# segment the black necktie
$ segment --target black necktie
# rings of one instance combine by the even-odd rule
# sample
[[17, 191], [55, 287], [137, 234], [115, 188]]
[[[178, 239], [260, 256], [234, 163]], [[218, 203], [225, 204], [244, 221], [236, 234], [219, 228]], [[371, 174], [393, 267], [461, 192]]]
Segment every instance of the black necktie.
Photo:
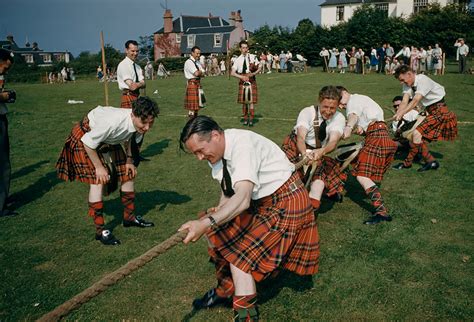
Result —
[[232, 184], [230, 175], [227, 168], [227, 162], [224, 158], [222, 159], [223, 165], [223, 177], [221, 183], [221, 188], [223, 192], [223, 194], [227, 197], [232, 197], [235, 193], [232, 187]]
[[135, 74], [135, 82], [138, 83], [139, 81], [138, 75], [136, 67], [136, 65], [137, 64], [133, 63], [133, 66]]
[[326, 120], [323, 119], [323, 122], [320, 124], [319, 129], [318, 137], [321, 143], [324, 141], [327, 135], [326, 131], [326, 127], [327, 125]]
[[247, 73], [247, 69], [246, 56], [244, 56], [244, 59], [242, 72], [243, 74]]
[[415, 95], [417, 88], [417, 87], [413, 85], [411, 88], [413, 92], [413, 95]]

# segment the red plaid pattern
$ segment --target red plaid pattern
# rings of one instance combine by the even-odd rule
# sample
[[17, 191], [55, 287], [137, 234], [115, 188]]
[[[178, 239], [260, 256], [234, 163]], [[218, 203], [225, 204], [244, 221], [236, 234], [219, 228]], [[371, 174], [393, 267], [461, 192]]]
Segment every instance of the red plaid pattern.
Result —
[[[328, 195], [332, 195], [338, 192], [341, 193], [344, 191], [344, 185], [348, 175], [340, 171], [340, 164], [335, 160], [327, 156], [324, 156], [318, 166], [311, 180], [311, 181], [320, 180], [324, 182], [326, 194]], [[289, 160], [293, 163], [297, 163], [299, 159], [297, 147], [297, 140], [296, 135], [293, 131], [289, 136], [286, 137], [283, 143], [282, 148]], [[307, 148], [315, 149], [311, 147], [307, 145]], [[299, 174], [303, 175], [302, 170]]]
[[416, 129], [421, 133], [424, 138], [431, 141], [444, 140], [454, 140], [457, 136], [458, 132], [457, 125], [457, 118], [454, 112], [449, 111], [447, 105], [443, 102], [441, 102], [427, 107], [428, 115], [420, 124]]
[[132, 103], [136, 100], [137, 100], [140, 94], [139, 91], [129, 91], [127, 90], [122, 93], [121, 99], [121, 103], [120, 107], [123, 108], [132, 108]]
[[209, 231], [207, 235], [216, 252], [217, 252], [229, 262], [245, 272], [250, 272], [256, 281], [262, 280], [277, 268], [283, 268], [301, 275], [315, 274], [318, 270], [319, 252], [319, 235], [308, 194], [297, 174], [295, 172], [276, 192], [269, 196], [253, 202], [253, 206], [229, 222]]
[[369, 178], [376, 182], [381, 182], [385, 173], [393, 160], [395, 153], [397, 149], [397, 145], [390, 137], [386, 124], [381, 121], [371, 123], [366, 132], [366, 136], [364, 144], [355, 162], [352, 172], [353, 176], [361, 176]]
[[197, 111], [200, 109], [199, 104], [199, 96], [200, 80], [196, 79], [190, 79], [187, 83], [185, 99], [184, 106], [184, 108], [190, 111]]
[[[57, 174], [60, 179], [67, 181], [72, 181], [76, 180], [90, 184], [95, 184], [96, 180], [95, 172], [95, 168], [87, 153], [81, 140], [83, 135], [90, 130], [88, 118], [86, 116], [82, 123], [74, 126], [69, 136], [66, 140], [64, 147], [56, 164]], [[131, 180], [126, 172], [125, 166], [126, 162], [126, 156], [121, 146], [119, 145], [109, 145], [109, 152], [115, 163], [118, 178], [122, 183]], [[99, 153], [102, 163], [105, 164], [101, 154]]]
[[[252, 102], [253, 104], [257, 104], [258, 102], [258, 93], [256, 79], [255, 77], [250, 77], [249, 82], [251, 83], [252, 93]], [[243, 97], [243, 86], [244, 82], [241, 80], [240, 79], [239, 84], [238, 98], [237, 102], [241, 104], [244, 104]], [[245, 76], [248, 74], [240, 74]]]

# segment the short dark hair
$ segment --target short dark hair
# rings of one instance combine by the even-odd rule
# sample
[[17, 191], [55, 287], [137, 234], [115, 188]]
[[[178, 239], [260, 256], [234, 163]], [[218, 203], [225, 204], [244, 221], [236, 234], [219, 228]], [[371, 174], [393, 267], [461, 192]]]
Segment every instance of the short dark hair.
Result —
[[197, 117], [190, 119], [186, 124], [182, 130], [180, 136], [180, 149], [185, 151], [185, 144], [188, 139], [194, 134], [198, 134], [200, 137], [208, 135], [213, 131], [223, 132], [223, 130], [211, 117], [205, 116], [197, 116]]
[[138, 42], [134, 40], [128, 40], [127, 42], [126, 40], [125, 47], [126, 48], [128, 49], [130, 45], [131, 44], [132, 44], [138, 47]]
[[248, 47], [248, 42], [245, 40], [241, 40], [239, 43], [239, 48], [244, 44], [246, 44]]
[[410, 66], [406, 65], [401, 65], [395, 69], [394, 76], [397, 80], [398, 79], [400, 75], [405, 74], [409, 72], [414, 72], [412, 68]]
[[336, 86], [337, 91], [338, 89], [339, 95], [341, 98], [342, 96], [342, 92], [344, 91], [348, 92], [348, 91], [345, 87], [338, 85], [340, 86]]
[[399, 95], [395, 96], [392, 100], [392, 102], [399, 101], [399, 100], [402, 101], [403, 99], [403, 97]]
[[149, 116], [153, 116], [153, 118], [157, 117], [159, 113], [159, 109], [157, 103], [153, 100], [150, 98], [146, 96], [141, 96], [136, 100], [132, 102], [132, 110], [133, 114], [137, 117], [139, 117], [143, 120], [147, 119]]
[[194, 46], [191, 48], [191, 52], [193, 52], [197, 49], [200, 50], [200, 47], [196, 46]]
[[12, 64], [14, 61], [14, 56], [13, 52], [10, 51], [2, 48], [0, 48], [0, 61], [10, 61]]
[[328, 85], [330, 86], [325, 86], [320, 90], [318, 98], [320, 103], [323, 99], [328, 99], [335, 100], [339, 101], [341, 97], [341, 93], [336, 86]]

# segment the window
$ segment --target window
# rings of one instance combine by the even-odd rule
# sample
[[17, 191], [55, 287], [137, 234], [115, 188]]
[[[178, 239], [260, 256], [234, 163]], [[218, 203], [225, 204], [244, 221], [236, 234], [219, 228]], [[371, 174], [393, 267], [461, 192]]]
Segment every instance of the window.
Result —
[[31, 54], [24, 54], [23, 57], [24, 55], [25, 62], [29, 64], [34, 63], [33, 55]]
[[336, 11], [336, 21], [343, 21], [344, 19], [344, 6], [337, 6]]
[[214, 34], [214, 47], [221, 47], [222, 45], [222, 34]]
[[187, 47], [190, 48], [194, 47], [195, 45], [195, 35], [188, 35], [187, 38]]
[[428, 0], [414, 0], [414, 10], [413, 10], [415, 14], [426, 8], [428, 4]]
[[42, 56], [41, 54], [44, 63], [50, 63], [52, 62], [51, 58], [51, 54], [43, 54]]
[[388, 8], [388, 3], [383, 3], [385, 4], [375, 4], [375, 9], [385, 12], [388, 17], [388, 12], [389, 6]]
[[181, 34], [176, 34], [176, 43], [179, 44], [181, 43]]
[[54, 54], [55, 60], [59, 62], [60, 62], [64, 61], [64, 57], [65, 59], [64, 55], [59, 53], [60, 54]]

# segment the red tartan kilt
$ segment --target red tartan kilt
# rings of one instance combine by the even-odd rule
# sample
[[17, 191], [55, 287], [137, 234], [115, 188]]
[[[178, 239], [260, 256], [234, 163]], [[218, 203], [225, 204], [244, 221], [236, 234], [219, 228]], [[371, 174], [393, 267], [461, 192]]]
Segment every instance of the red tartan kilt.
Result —
[[[217, 251], [229, 262], [245, 272], [250, 272], [256, 281], [260, 281], [277, 268], [287, 269], [301, 275], [309, 275], [317, 273], [319, 260], [319, 236], [316, 222], [308, 194], [297, 174], [295, 172], [286, 183], [270, 196], [255, 201], [255, 205], [239, 215], [229, 222], [208, 232], [208, 239]], [[296, 184], [297, 189], [291, 192], [289, 187]]]
[[429, 114], [420, 124], [416, 129], [426, 139], [431, 141], [444, 140], [454, 140], [457, 136], [458, 132], [457, 125], [457, 118], [454, 112], [449, 111], [447, 106], [443, 103], [439, 103], [429, 106], [427, 110]]
[[122, 93], [121, 99], [121, 103], [120, 107], [123, 108], [132, 108], [132, 103], [136, 100], [137, 100], [139, 96], [139, 91], [138, 93], [130, 91], [125, 92], [127, 93]]
[[[65, 181], [79, 181], [90, 184], [96, 184], [95, 168], [87, 153], [81, 140], [82, 136], [89, 130], [88, 122], [85, 122], [82, 129], [79, 123], [75, 125], [66, 141], [56, 165], [57, 174], [59, 178]], [[122, 183], [131, 180], [126, 172], [125, 166], [126, 162], [126, 156], [121, 146], [119, 145], [109, 145], [109, 152], [115, 163], [118, 178]], [[99, 152], [98, 154], [102, 164], [105, 164], [102, 156]]]
[[355, 162], [352, 172], [353, 176], [361, 176], [369, 178], [376, 182], [381, 182], [384, 174], [389, 168], [397, 149], [397, 145], [390, 137], [386, 124], [380, 121], [370, 124], [367, 130], [364, 144]]
[[[257, 85], [255, 77], [251, 77], [249, 80], [250, 84], [251, 82], [252, 94], [252, 102], [253, 104], [257, 104], [258, 102], [258, 94]], [[244, 104], [243, 97], [243, 83], [245, 83], [241, 80], [240, 79], [239, 84], [238, 98], [237, 102], [241, 104]], [[241, 74], [244, 75], [246, 74]]]
[[[347, 176], [345, 173], [340, 171], [340, 163], [330, 157], [324, 156], [321, 161], [312, 178], [311, 181], [320, 180], [324, 182], [326, 195], [330, 196], [338, 192], [341, 193], [344, 191], [344, 187]], [[293, 132], [286, 137], [283, 143], [282, 148], [289, 160], [293, 163], [297, 163], [299, 159], [297, 147], [296, 134]], [[304, 175], [302, 169], [299, 171], [302, 178]], [[308, 148], [314, 148], [306, 146]]]
[[188, 80], [186, 90], [185, 100], [184, 104], [184, 108], [190, 111], [197, 111], [200, 109], [199, 104], [199, 95], [200, 81], [198, 80], [192, 79], [194, 80]]

